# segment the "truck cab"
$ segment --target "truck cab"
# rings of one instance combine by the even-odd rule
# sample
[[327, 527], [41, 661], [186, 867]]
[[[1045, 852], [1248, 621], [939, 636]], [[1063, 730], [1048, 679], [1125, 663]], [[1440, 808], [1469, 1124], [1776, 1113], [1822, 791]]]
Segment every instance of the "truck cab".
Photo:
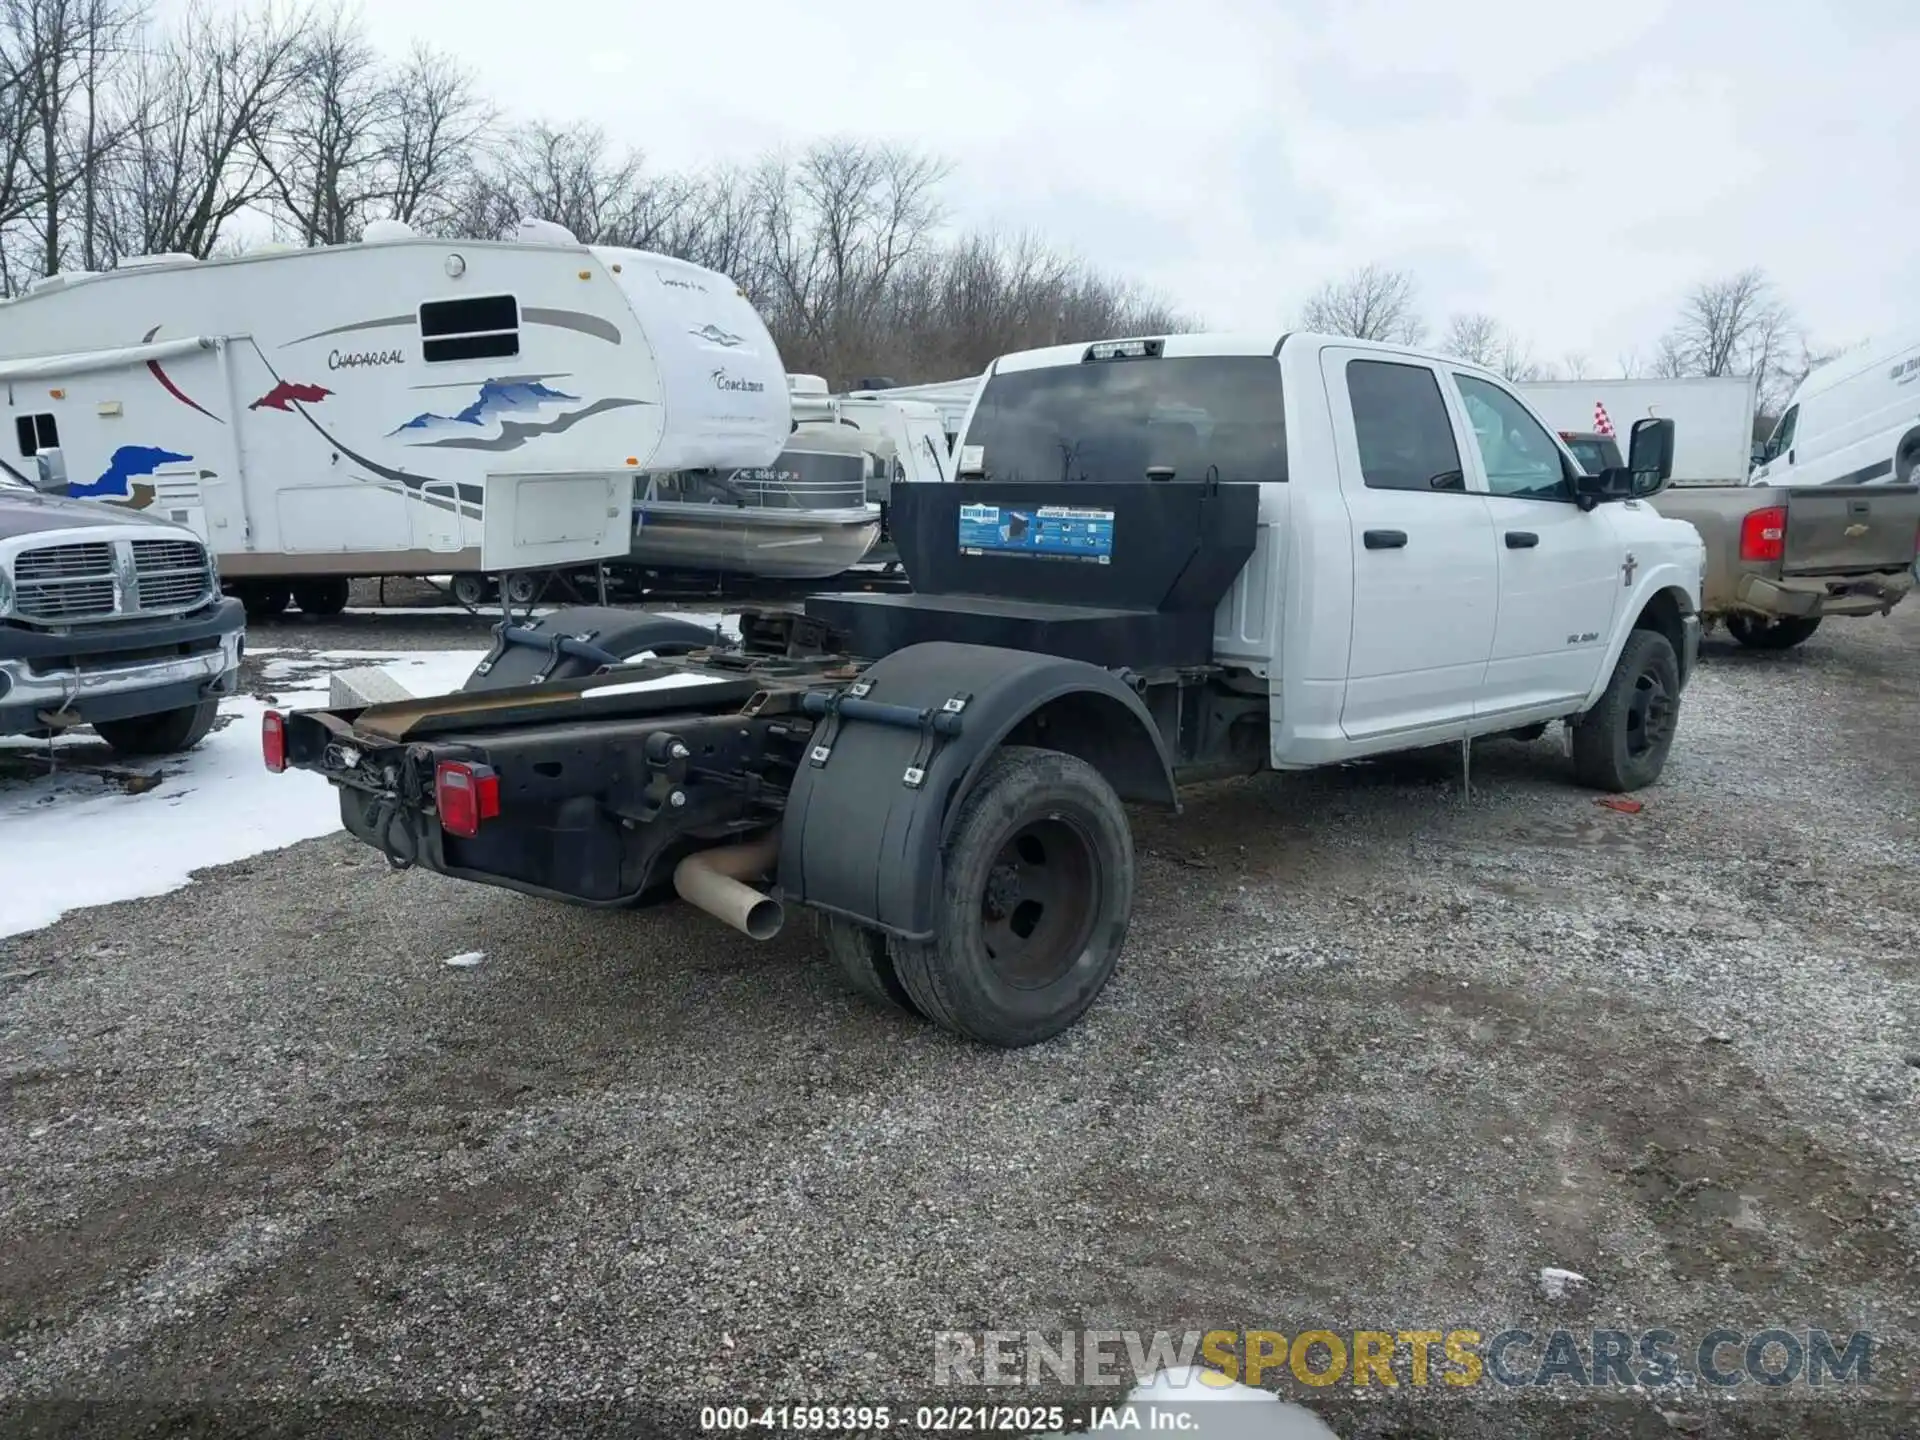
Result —
[[1689, 525], [1665, 519], [1646, 503], [1660, 484], [1609, 493], [1504, 380], [1468, 364], [1385, 345], [1325, 336], [1174, 336], [1099, 346], [1067, 346], [1004, 357], [989, 370], [956, 449], [962, 480], [1041, 479], [1100, 485], [1176, 479], [1259, 485], [1259, 529], [1252, 558], [1215, 616], [1214, 658], [1264, 682], [1270, 701], [1270, 764], [1293, 769], [1577, 716], [1599, 700], [1634, 628], [1650, 625], [1668, 640], [1683, 684], [1697, 648], [1701, 542]]

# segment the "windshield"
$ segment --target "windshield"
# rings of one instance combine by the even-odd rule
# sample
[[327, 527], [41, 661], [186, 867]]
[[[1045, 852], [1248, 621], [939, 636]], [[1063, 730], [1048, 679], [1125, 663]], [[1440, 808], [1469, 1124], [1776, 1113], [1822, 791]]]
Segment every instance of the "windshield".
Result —
[[782, 509], [853, 509], [866, 504], [867, 457], [863, 454], [787, 450], [770, 466], [738, 469], [685, 471], [658, 475], [653, 481], [647, 498], [660, 502], [695, 503]]
[[1143, 481], [1156, 466], [1171, 469], [1173, 479], [1200, 480], [1212, 473], [1221, 481], [1280, 482], [1286, 479], [1286, 440], [1279, 364], [1270, 355], [1107, 360], [996, 375], [987, 382], [961, 444], [977, 452], [984, 479], [1028, 482]]

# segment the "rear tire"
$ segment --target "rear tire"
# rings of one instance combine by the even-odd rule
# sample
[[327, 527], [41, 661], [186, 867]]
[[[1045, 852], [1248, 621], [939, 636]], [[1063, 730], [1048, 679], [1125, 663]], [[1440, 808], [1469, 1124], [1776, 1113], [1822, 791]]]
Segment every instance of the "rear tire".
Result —
[[1742, 646], [1767, 651], [1780, 651], [1794, 647], [1813, 635], [1821, 623], [1820, 618], [1784, 618], [1768, 621], [1741, 613], [1727, 615], [1725, 622], [1730, 635]]
[[899, 981], [917, 1010], [940, 1027], [977, 1041], [1009, 1048], [1035, 1044], [1065, 1031], [1089, 1009], [1114, 972], [1128, 932], [1135, 881], [1135, 856], [1125, 811], [1105, 777], [1085, 761], [1056, 751], [1008, 745], [991, 758], [961, 806], [943, 856], [945, 881], [934, 915], [935, 940], [889, 943]]
[[244, 606], [249, 622], [275, 619], [285, 612], [291, 601], [291, 591], [287, 583], [275, 581], [248, 581], [237, 586], [236, 591]]
[[350, 594], [350, 582], [342, 577], [297, 582], [292, 589], [293, 602], [303, 614], [319, 618], [335, 616], [345, 610]]
[[1572, 728], [1573, 773], [1581, 784], [1618, 793], [1630, 792], [1654, 783], [1660, 776], [1677, 727], [1681, 698], [1678, 660], [1668, 639], [1656, 630], [1632, 630], [1601, 699]]
[[455, 601], [468, 608], [477, 608], [488, 599], [489, 587], [485, 576], [472, 573], [461, 573], [452, 578], [450, 590]]
[[195, 705], [149, 715], [93, 723], [94, 731], [117, 753], [131, 757], [149, 757], [182, 753], [199, 744], [212, 729], [218, 710], [218, 700], [207, 700]]
[[885, 934], [836, 915], [824, 918], [824, 935], [827, 951], [839, 968], [844, 979], [853, 990], [876, 1005], [917, 1016], [918, 1012], [898, 978]]
[[523, 607], [532, 605], [542, 592], [544, 577], [525, 572], [517, 572], [506, 577], [502, 584], [506, 600], [513, 606]]

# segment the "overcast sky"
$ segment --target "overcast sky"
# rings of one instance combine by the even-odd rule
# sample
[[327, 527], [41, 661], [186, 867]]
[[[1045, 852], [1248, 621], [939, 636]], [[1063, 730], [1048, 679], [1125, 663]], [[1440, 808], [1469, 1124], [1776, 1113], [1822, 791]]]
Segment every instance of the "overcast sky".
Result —
[[1762, 265], [1820, 342], [1847, 342], [1920, 323], [1920, 9], [1915, 0], [1833, 0], [1817, 6], [1698, 0], [1496, 3], [1491, 0], [980, 0], [825, 6], [786, 0], [567, 0], [530, 9], [482, 0], [378, 0], [365, 14], [383, 48], [424, 38], [464, 60], [501, 104], [520, 114], [596, 122], [662, 167], [696, 167], [839, 133], [886, 139], [937, 152], [956, 166], [945, 193], [955, 224], [1036, 229], [1106, 268], [1139, 278], [1216, 328], [1284, 326], [1320, 280], [1368, 260], [1414, 270], [1433, 323], [1458, 310], [1488, 310], [1529, 338], [1542, 359], [1581, 350], [1606, 374], [1625, 350], [1647, 353], [1692, 281]]

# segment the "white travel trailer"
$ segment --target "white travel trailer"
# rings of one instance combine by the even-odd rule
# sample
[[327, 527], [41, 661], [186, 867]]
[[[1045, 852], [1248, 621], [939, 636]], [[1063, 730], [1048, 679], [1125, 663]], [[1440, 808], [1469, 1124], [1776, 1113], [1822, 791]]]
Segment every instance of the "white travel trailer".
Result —
[[537, 569], [626, 555], [631, 544], [633, 477], [646, 472], [766, 465], [781, 451], [792, 426], [784, 370], [766, 327], [736, 284], [715, 272], [647, 252], [581, 244], [561, 227], [528, 220], [512, 242], [453, 241], [420, 237], [395, 222], [376, 223], [361, 244], [264, 252], [198, 262], [184, 255], [138, 257], [109, 272], [57, 275], [0, 307], [0, 370], [14, 424], [0, 441], [7, 470], [64, 471], [68, 493], [174, 518], [207, 538], [226, 580], [259, 615], [296, 602], [321, 614], [342, 607], [349, 577]]
[[1769, 439], [1753, 483], [1789, 486], [1920, 482], [1920, 332], [1909, 332], [1891, 341], [1866, 346], [1813, 371], [1800, 383]]

